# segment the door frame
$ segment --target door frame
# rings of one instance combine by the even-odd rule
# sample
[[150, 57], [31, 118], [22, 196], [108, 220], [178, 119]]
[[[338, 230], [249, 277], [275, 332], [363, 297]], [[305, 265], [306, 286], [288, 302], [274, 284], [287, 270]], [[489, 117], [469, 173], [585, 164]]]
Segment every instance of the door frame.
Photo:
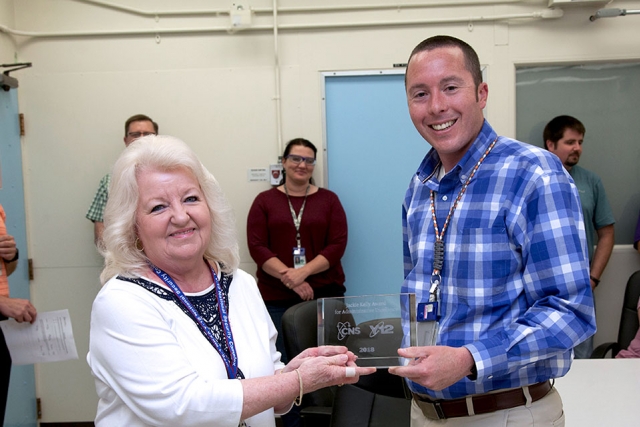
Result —
[[[21, 140], [17, 89], [12, 88], [8, 91], [1, 91], [0, 110], [0, 123], [2, 124], [0, 132], [0, 173], [2, 173], [2, 187], [0, 191], [0, 201], [7, 215], [7, 232], [15, 238], [20, 254], [20, 259], [14, 273], [9, 277], [11, 297], [15, 298], [30, 299], [29, 262], [29, 254], [27, 241], [26, 212]], [[11, 370], [10, 385], [5, 416], [5, 425], [37, 426], [35, 375], [34, 365], [22, 365], [18, 366], [14, 364]]]

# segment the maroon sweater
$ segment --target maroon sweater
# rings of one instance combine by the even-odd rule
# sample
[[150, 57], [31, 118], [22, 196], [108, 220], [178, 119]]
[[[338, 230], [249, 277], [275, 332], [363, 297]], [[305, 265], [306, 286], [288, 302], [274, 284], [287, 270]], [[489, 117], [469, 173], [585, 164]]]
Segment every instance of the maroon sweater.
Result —
[[[263, 271], [262, 266], [269, 258], [276, 257], [289, 267], [293, 267], [293, 248], [297, 246], [296, 239], [296, 232], [286, 195], [275, 187], [259, 194], [254, 201], [248, 214], [247, 229], [248, 246], [251, 255], [258, 267], [257, 274], [259, 288], [264, 300], [269, 302], [301, 300], [294, 291], [289, 289], [278, 279]], [[315, 298], [338, 296], [343, 294], [345, 277], [340, 261], [347, 245], [347, 222], [344, 210], [336, 194], [320, 187], [317, 192], [308, 196], [300, 226], [301, 246], [305, 248], [307, 263], [321, 253], [329, 262], [330, 268], [323, 272], [309, 276], [306, 280], [314, 290]], [[289, 196], [297, 216], [304, 201], [304, 196]]]

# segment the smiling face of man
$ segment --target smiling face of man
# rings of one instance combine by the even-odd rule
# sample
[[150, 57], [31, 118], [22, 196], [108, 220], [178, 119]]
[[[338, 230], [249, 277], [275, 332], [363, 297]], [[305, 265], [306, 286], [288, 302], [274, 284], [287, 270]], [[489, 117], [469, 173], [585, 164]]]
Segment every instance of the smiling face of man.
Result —
[[488, 94], [488, 87], [486, 83], [475, 84], [472, 73], [467, 69], [463, 51], [457, 47], [443, 47], [416, 53], [410, 60], [406, 75], [406, 89], [410, 115], [415, 127], [424, 139], [432, 145], [439, 155], [445, 170], [450, 170], [464, 155], [478, 135], [484, 122], [483, 109], [486, 105]]

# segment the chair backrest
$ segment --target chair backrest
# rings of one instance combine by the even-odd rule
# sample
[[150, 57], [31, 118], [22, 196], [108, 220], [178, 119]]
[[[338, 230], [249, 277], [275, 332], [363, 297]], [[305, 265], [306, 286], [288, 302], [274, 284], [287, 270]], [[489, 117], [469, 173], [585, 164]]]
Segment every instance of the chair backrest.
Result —
[[626, 349], [635, 336], [639, 328], [639, 324], [637, 308], [638, 301], [640, 297], [640, 270], [632, 274], [628, 280], [625, 292], [618, 337], [618, 342], [621, 348]]
[[354, 385], [345, 385], [337, 389], [334, 400], [331, 421], [331, 427], [410, 427], [411, 400], [409, 398], [408, 390], [402, 378], [388, 373], [388, 369], [379, 369], [374, 374], [361, 377], [359, 382]]
[[317, 303], [314, 299], [313, 301], [306, 301], [295, 305], [289, 308], [283, 315], [282, 320], [283, 338], [286, 351], [290, 359], [293, 358], [307, 348], [317, 346]]
[[[289, 359], [292, 359], [304, 350], [308, 348], [317, 346], [318, 327], [317, 304], [316, 300], [302, 302], [287, 309], [282, 318], [282, 324], [284, 344]], [[329, 389], [321, 389], [314, 392], [306, 394], [303, 399], [302, 407], [312, 406], [329, 407], [332, 405], [333, 397], [333, 390]]]

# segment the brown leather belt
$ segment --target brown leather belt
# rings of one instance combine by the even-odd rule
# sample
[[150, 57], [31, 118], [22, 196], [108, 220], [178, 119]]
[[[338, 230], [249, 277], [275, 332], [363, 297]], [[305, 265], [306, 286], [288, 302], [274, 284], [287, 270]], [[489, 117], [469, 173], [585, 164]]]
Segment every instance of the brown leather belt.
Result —
[[[420, 408], [425, 416], [430, 419], [442, 419], [460, 417], [478, 414], [484, 414], [525, 405], [528, 402], [522, 387], [506, 391], [470, 396], [472, 407], [468, 406], [467, 398], [462, 398], [447, 400], [432, 400], [428, 396], [421, 394], [413, 393], [414, 400]], [[546, 381], [528, 386], [529, 393], [531, 397], [531, 402], [538, 401], [548, 394], [552, 387], [551, 381]]]

